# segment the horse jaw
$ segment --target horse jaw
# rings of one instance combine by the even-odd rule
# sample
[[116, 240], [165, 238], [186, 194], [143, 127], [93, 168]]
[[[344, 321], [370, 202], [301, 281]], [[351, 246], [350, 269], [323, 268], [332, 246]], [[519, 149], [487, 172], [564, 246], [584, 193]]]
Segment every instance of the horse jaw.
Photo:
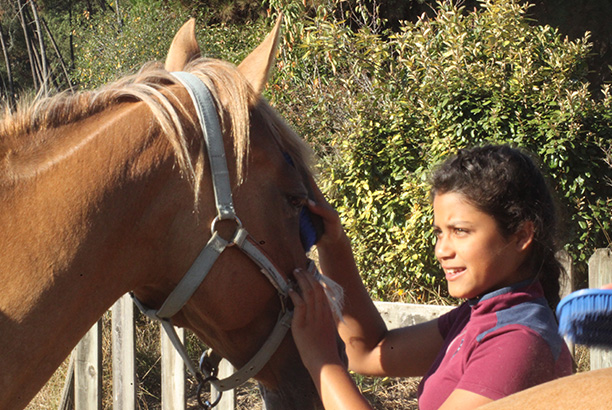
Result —
[[238, 71], [245, 77], [257, 95], [261, 94], [267, 82], [273, 65], [275, 61], [275, 57], [280, 39], [280, 27], [282, 18], [280, 14], [273, 29], [258, 47], [254, 50], [242, 61], [238, 67]]
[[200, 56], [200, 49], [195, 36], [195, 19], [193, 18], [186, 22], [176, 34], [169, 49], [165, 64], [165, 69], [170, 72], [175, 71], [181, 71], [189, 61]]

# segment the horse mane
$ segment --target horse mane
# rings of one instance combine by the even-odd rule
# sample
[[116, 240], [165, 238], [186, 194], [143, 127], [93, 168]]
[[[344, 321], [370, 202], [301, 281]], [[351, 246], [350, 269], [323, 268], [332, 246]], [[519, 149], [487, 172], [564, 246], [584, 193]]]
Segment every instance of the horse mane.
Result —
[[[147, 63], [138, 73], [128, 76], [95, 90], [72, 93], [62, 92], [52, 97], [37, 99], [32, 103], [22, 100], [14, 111], [4, 108], [0, 124], [0, 165], [8, 162], [9, 155], [27, 146], [40, 143], [45, 130], [56, 128], [77, 122], [119, 103], [127, 101], [142, 101], [149, 107], [155, 119], [173, 147], [181, 169], [193, 184], [197, 201], [205, 160], [203, 143], [199, 157], [191, 162], [184, 127], [179, 118], [189, 118], [186, 108], [171, 92], [161, 92], [169, 86], [179, 82], [158, 63]], [[289, 154], [300, 168], [310, 170], [312, 156], [308, 147], [267, 103], [262, 97], [256, 95], [243, 77], [232, 64], [215, 59], [199, 58], [189, 63], [184, 70], [198, 76], [210, 90], [219, 114], [220, 124], [224, 134], [232, 134], [239, 184], [243, 182], [246, 174], [246, 161], [249, 149], [249, 107], [260, 110], [281, 149]], [[199, 130], [199, 124], [191, 124]]]

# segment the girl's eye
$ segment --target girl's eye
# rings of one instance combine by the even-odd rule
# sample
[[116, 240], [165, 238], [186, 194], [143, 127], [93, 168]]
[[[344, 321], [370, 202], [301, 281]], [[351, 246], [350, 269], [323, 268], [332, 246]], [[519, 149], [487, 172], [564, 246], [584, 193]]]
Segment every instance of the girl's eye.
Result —
[[454, 231], [455, 234], [458, 235], [465, 235], [469, 232], [466, 229], [462, 228], [455, 228]]

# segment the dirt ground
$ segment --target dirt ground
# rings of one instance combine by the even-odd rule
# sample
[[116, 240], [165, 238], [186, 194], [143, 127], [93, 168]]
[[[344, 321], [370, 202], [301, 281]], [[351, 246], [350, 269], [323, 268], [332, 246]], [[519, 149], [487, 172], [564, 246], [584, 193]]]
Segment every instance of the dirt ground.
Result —
[[[359, 384], [364, 395], [377, 410], [417, 410], [418, 408], [416, 396], [418, 384], [421, 378], [397, 379], [390, 378], [378, 379], [371, 379], [361, 380]], [[249, 382], [236, 390], [236, 410], [263, 410], [262, 402], [255, 383]], [[195, 398], [192, 394], [188, 401], [187, 410], [195, 410], [199, 409]]]
[[[418, 410], [416, 393], [420, 378], [397, 379], [391, 378], [372, 378], [358, 377], [356, 380], [363, 394], [377, 410]], [[61, 395], [65, 380], [67, 367], [67, 363], [64, 363], [52, 378], [26, 408], [26, 410], [58, 410], [61, 399]], [[236, 390], [236, 410], [263, 410], [262, 401], [255, 381], [250, 381]], [[161, 410], [160, 392], [150, 386], [141, 385], [137, 406], [138, 410]], [[188, 378], [187, 385], [187, 410], [197, 410], [201, 409], [198, 405], [196, 397], [196, 386], [190, 384]], [[112, 410], [111, 386], [105, 385], [103, 401], [103, 410]], [[73, 409], [72, 402], [67, 409]]]

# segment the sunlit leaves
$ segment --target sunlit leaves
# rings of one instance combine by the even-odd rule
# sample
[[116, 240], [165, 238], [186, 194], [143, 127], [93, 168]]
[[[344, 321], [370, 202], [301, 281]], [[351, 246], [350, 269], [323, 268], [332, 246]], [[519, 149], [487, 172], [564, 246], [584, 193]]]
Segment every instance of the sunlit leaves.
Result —
[[439, 3], [436, 17], [405, 24], [397, 33], [383, 33], [378, 22], [358, 24], [352, 20], [334, 18], [334, 9], [351, 2], [328, 1], [296, 34], [293, 49], [300, 51], [284, 58], [285, 70], [276, 77], [283, 91], [273, 95], [273, 99], [321, 155], [322, 185], [341, 214], [353, 243], [360, 268], [371, 293], [381, 298], [429, 299], [442, 284], [437, 275], [438, 269], [432, 251], [431, 216], [426, 178], [432, 167], [460, 147], [488, 143], [509, 143], [528, 148], [540, 157], [560, 198], [567, 235], [562, 239], [576, 259], [584, 262], [596, 247], [609, 246], [612, 188], [604, 181], [612, 175], [601, 148], [609, 147], [612, 139], [612, 101], [607, 87], [601, 95], [591, 96], [586, 85], [588, 36], [571, 42], [550, 27], [527, 21], [528, 6], [514, 0], [484, 0], [477, 12], [460, 9], [448, 2]]

